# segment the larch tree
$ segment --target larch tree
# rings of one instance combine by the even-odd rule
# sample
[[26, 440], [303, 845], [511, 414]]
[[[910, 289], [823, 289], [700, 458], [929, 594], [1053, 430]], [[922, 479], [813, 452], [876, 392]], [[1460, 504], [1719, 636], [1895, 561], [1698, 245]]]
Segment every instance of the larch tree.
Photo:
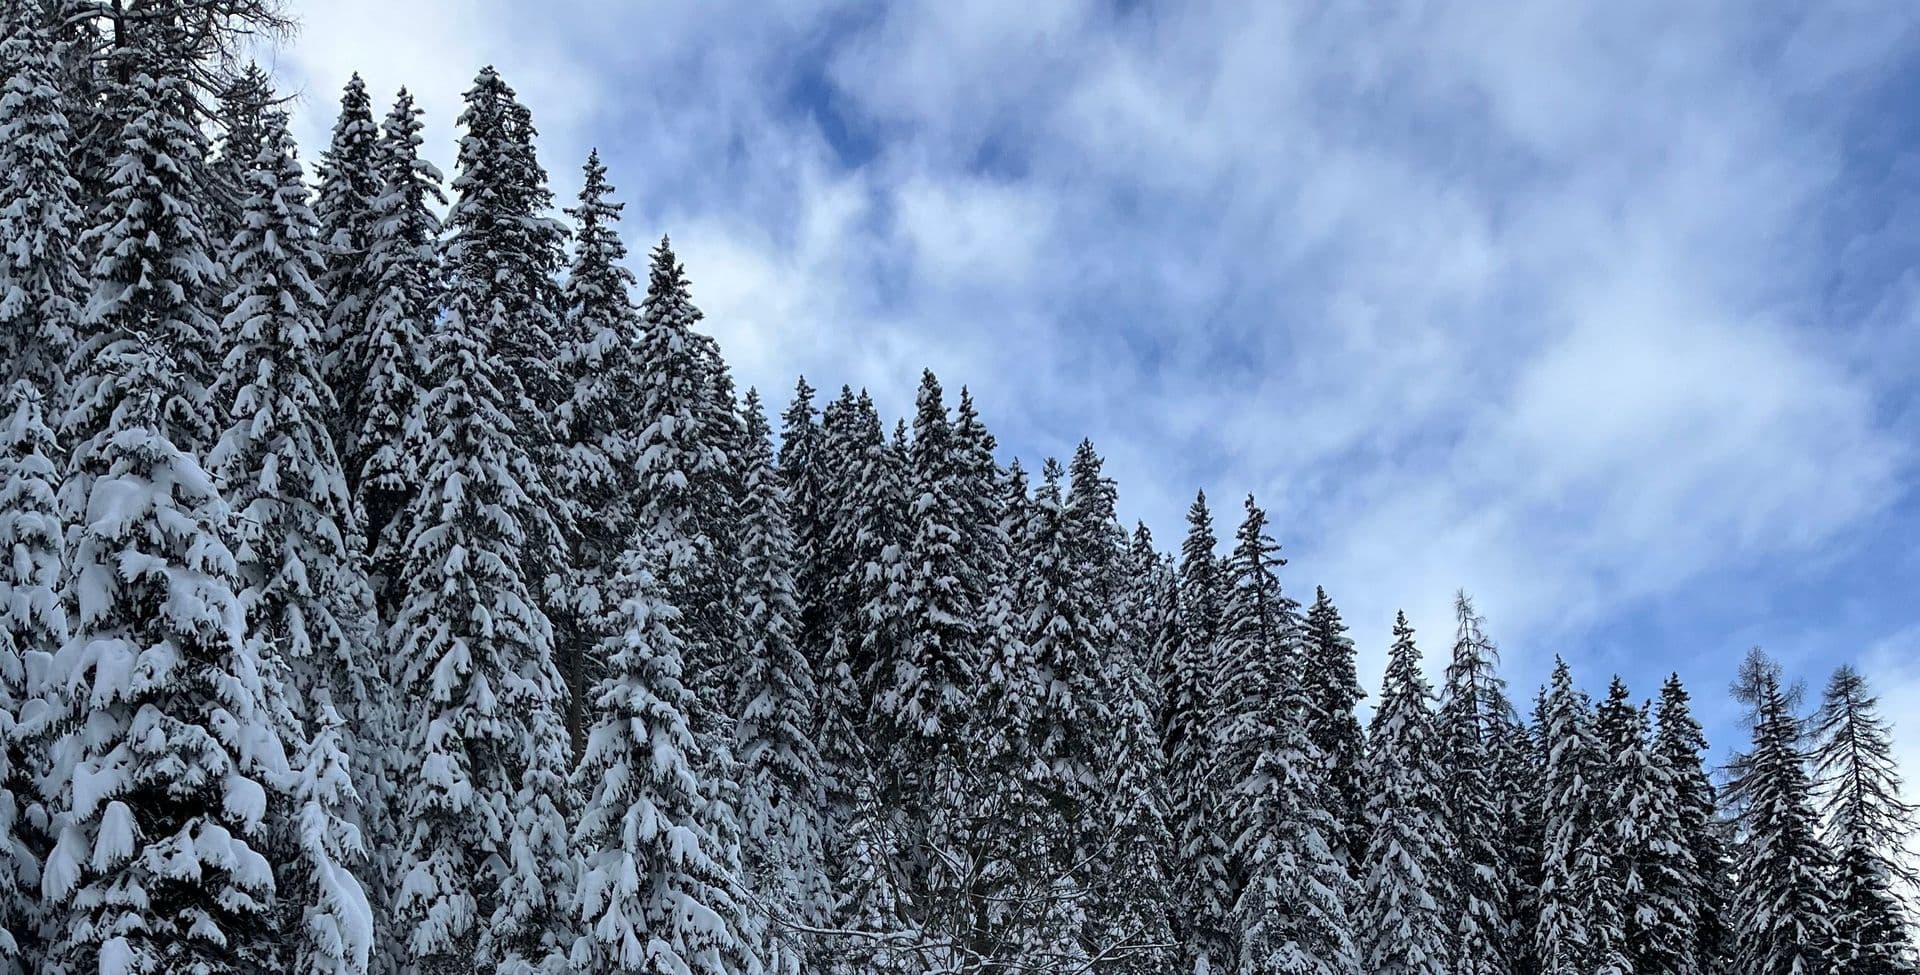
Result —
[[325, 301], [313, 281], [322, 269], [318, 227], [284, 116], [274, 112], [262, 120], [257, 156], [241, 183], [247, 194], [229, 250], [227, 277], [234, 287], [223, 329], [232, 344], [216, 392], [230, 419], [209, 463], [235, 514], [241, 608], [256, 655], [290, 671], [293, 681], [291, 709], [305, 727], [317, 730], [311, 742], [297, 744], [295, 775], [310, 777], [297, 822], [279, 823], [297, 856], [281, 858], [282, 899], [298, 898], [292, 909], [299, 916], [295, 960], [304, 972], [365, 972], [372, 944], [365, 890], [352, 871], [363, 852], [359, 824], [363, 809], [380, 829], [385, 815], [373, 802], [361, 804], [351, 783], [334, 784], [352, 765], [380, 756], [390, 727], [384, 681], [375, 673], [373, 599], [357, 561], [358, 527], [327, 421], [336, 406], [320, 370]]
[[1501, 839], [1506, 816], [1497, 787], [1494, 747], [1506, 715], [1496, 709], [1505, 704], [1504, 685], [1496, 673], [1498, 653], [1466, 593], [1460, 592], [1455, 601], [1457, 632], [1436, 715], [1437, 746], [1447, 772], [1442, 790], [1447, 826], [1456, 844], [1448, 876], [1451, 898], [1447, 905], [1454, 924], [1453, 967], [1457, 975], [1502, 975], [1511, 969], [1507, 958], [1508, 884]]
[[1833, 975], [1911, 975], [1920, 968], [1916, 957], [1912, 922], [1900, 895], [1915, 883], [1910, 844], [1917, 809], [1902, 799], [1901, 782], [1892, 751], [1891, 732], [1864, 677], [1850, 666], [1842, 666], [1831, 676], [1814, 722], [1814, 764], [1822, 795], [1821, 807], [1825, 844], [1833, 855], [1832, 891]]
[[1773, 667], [1748, 666], [1754, 720], [1751, 746], [1730, 789], [1740, 800], [1739, 841], [1734, 851], [1733, 874], [1738, 878], [1729, 907], [1733, 921], [1732, 970], [1739, 975], [1816, 975], [1833, 971], [1836, 904], [1831, 883], [1832, 854], [1821, 841], [1802, 720], [1793, 712], [1791, 691], [1783, 688]]
[[1413, 632], [1403, 613], [1395, 617], [1394, 638], [1380, 700], [1369, 727], [1367, 776], [1373, 786], [1368, 805], [1370, 835], [1355, 921], [1360, 934], [1363, 970], [1376, 975], [1439, 975], [1449, 971], [1450, 920], [1444, 915], [1449, 842], [1442, 804], [1439, 757], [1431, 707], [1432, 691], [1422, 674]]

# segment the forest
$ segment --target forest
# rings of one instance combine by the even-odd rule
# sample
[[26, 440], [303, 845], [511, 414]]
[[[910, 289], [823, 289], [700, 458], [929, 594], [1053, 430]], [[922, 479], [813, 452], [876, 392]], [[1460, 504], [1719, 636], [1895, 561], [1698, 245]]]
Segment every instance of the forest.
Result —
[[865, 391], [797, 383], [776, 416], [757, 390], [738, 390], [668, 238], [630, 256], [612, 173], [592, 154], [577, 201], [554, 200], [530, 109], [491, 67], [467, 90], [450, 179], [422, 156], [422, 112], [403, 88], [382, 113], [358, 76], [345, 82], [330, 142], [306, 165], [271, 77], [238, 54], [282, 15], [261, 0], [0, 0], [0, 776], [0, 973], [7, 975], [380, 975], [1100, 973], [1130, 975], [1913, 975], [1912, 832], [1887, 722], [1862, 674], [1841, 666], [1814, 699], [1759, 650], [1731, 677], [1750, 735], [1729, 763], [1715, 763], [1682, 682], [1588, 694], [1563, 660], [1539, 690], [1508, 687], [1487, 625], [1466, 595], [1421, 638], [1402, 615], [1375, 691], [1328, 593], [1293, 579], [1258, 500], [1194, 501], [1177, 547], [1124, 523], [1095, 445], [1026, 466], [1000, 449], [969, 393], [923, 374], [912, 417], [885, 418]]

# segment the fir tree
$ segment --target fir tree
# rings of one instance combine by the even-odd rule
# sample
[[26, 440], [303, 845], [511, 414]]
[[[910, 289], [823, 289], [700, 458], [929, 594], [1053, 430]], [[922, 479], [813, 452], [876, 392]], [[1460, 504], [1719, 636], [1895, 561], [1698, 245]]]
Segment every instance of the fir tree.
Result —
[[1378, 709], [1374, 713], [1368, 736], [1368, 779], [1373, 785], [1367, 812], [1371, 828], [1357, 919], [1364, 971], [1378, 975], [1437, 975], [1448, 971], [1449, 920], [1441, 909], [1446, 902], [1446, 827], [1442, 810], [1439, 758], [1430, 702], [1433, 694], [1422, 674], [1412, 631], [1402, 612], [1395, 620], [1394, 639]]
[[219, 128], [206, 169], [210, 192], [206, 193], [210, 239], [222, 271], [230, 264], [236, 238], [244, 226], [246, 202], [252, 194], [250, 175], [267, 136], [267, 119], [275, 100], [269, 76], [257, 63], [249, 62], [230, 78], [220, 91], [215, 116]]
[[633, 475], [640, 461], [640, 408], [644, 393], [644, 366], [639, 356], [640, 317], [630, 295], [636, 280], [623, 263], [627, 252], [616, 228], [622, 205], [612, 200], [604, 166], [595, 151], [585, 164], [585, 178], [578, 205], [568, 211], [575, 220], [575, 252], [563, 293], [568, 344], [563, 365], [571, 393], [557, 416], [569, 452], [558, 486], [578, 514], [573, 556], [574, 582], [557, 628], [568, 634], [558, 658], [569, 687], [568, 724], [576, 745], [584, 742], [587, 698], [597, 679], [592, 663], [592, 621], [605, 615], [604, 589], [635, 532], [633, 506], [637, 485]]
[[354, 474], [355, 500], [363, 518], [372, 571], [384, 619], [390, 619], [400, 598], [400, 569], [410, 528], [403, 520], [425, 472], [420, 460], [431, 432], [417, 421], [433, 350], [431, 340], [439, 314], [440, 268], [437, 246], [441, 226], [433, 208], [444, 201], [437, 169], [419, 156], [421, 113], [403, 88], [385, 122], [376, 158], [381, 184], [365, 262], [372, 294], [359, 340], [344, 334], [336, 348], [350, 349], [362, 357], [358, 364], [334, 362], [333, 374], [345, 381], [360, 380], [361, 389], [349, 390], [358, 424], [342, 458]]
[[783, 415], [776, 463], [788, 498], [787, 508], [795, 542], [795, 583], [800, 612], [795, 639], [817, 670], [824, 664], [830, 638], [828, 581], [835, 575], [829, 563], [826, 514], [826, 474], [823, 469], [824, 433], [814, 401], [815, 391], [802, 376], [796, 383], [793, 399]]
[[394, 909], [415, 965], [432, 971], [473, 961], [503, 973], [554, 961], [566, 938], [562, 913], [572, 897], [564, 829], [565, 732], [560, 710], [563, 689], [552, 659], [551, 626], [525, 573], [524, 547], [558, 535], [548, 516], [555, 509], [541, 472], [517, 436], [502, 389], [505, 366], [493, 353], [489, 328], [498, 307], [472, 307], [467, 292], [457, 291], [434, 336], [429, 392], [421, 399], [413, 426], [430, 433], [420, 465], [425, 476], [403, 522], [408, 526], [399, 610], [389, 630], [394, 685], [409, 703], [398, 773], [407, 790], [399, 799], [403, 836]]
[[1901, 799], [1901, 783], [1892, 754], [1890, 726], [1879, 716], [1878, 703], [1863, 677], [1850, 666], [1841, 666], [1829, 680], [1815, 724], [1815, 767], [1823, 790], [1822, 815], [1826, 847], [1833, 852], [1833, 970], [1836, 975], [1909, 975], [1920, 969], [1914, 953], [1912, 928], [1897, 891], [1915, 881], [1909, 843], [1917, 810]]
[[84, 219], [80, 186], [70, 171], [70, 157], [75, 140], [61, 98], [52, 41], [36, 22], [24, 18], [6, 25], [0, 41], [0, 145], [0, 361], [7, 363], [5, 378], [22, 378], [55, 396], [64, 389], [65, 357], [72, 345], [85, 289], [76, 243]]
[[1364, 737], [1355, 707], [1364, 696], [1358, 681], [1353, 642], [1345, 635], [1347, 628], [1324, 589], [1317, 587], [1315, 600], [1305, 615], [1303, 679], [1309, 705], [1307, 733], [1326, 765], [1335, 830], [1329, 841], [1343, 864], [1356, 873], [1365, 850], [1369, 829], [1365, 820]]
[[1225, 591], [1210, 513], [1202, 492], [1188, 511], [1188, 528], [1178, 569], [1179, 640], [1166, 676], [1164, 746], [1170, 771], [1171, 827], [1183, 869], [1179, 886], [1182, 922], [1178, 933], [1186, 947], [1188, 969], [1203, 963], [1210, 969], [1230, 966], [1232, 954], [1230, 913], [1234, 898], [1227, 872], [1228, 839], [1217, 827], [1221, 783], [1214, 726], [1219, 693], [1216, 657]]
[[[1733, 971], [1742, 975], [1814, 975], [1834, 970], [1835, 902], [1829, 880], [1832, 856], [1820, 840], [1801, 721], [1792, 711], [1789, 692], [1782, 688], [1773, 667], [1750, 666], [1754, 712], [1753, 745], [1732, 788], [1742, 801], [1739, 823], [1742, 838], [1734, 854], [1734, 873], [1738, 878], [1730, 907], [1733, 920]], [[1756, 654], [1750, 661], [1765, 662]]]
[[1545, 755], [1541, 780], [1542, 864], [1534, 953], [1544, 974], [1624, 972], [1626, 964], [1620, 892], [1615, 873], [1615, 838], [1609, 829], [1604, 776], [1607, 762], [1586, 698], [1575, 689], [1565, 661], [1557, 661], [1539, 734]]
[[[296, 896], [309, 896], [298, 953], [318, 970], [364, 970], [369, 949], [367, 922], [339, 915], [364, 909], [365, 895], [341, 856], [361, 856], [360, 828], [342, 821], [349, 815], [384, 839], [383, 776], [372, 771], [386, 744], [390, 720], [384, 682], [374, 676], [372, 595], [357, 564], [358, 527], [326, 420], [336, 409], [320, 365], [324, 301], [313, 280], [322, 268], [318, 228], [283, 114], [262, 119], [257, 158], [244, 180], [248, 195], [232, 242], [226, 278], [235, 286], [223, 330], [232, 340], [219, 391], [231, 421], [209, 460], [236, 514], [240, 600], [257, 653], [291, 669], [294, 714], [317, 732], [300, 757], [305, 787], [293, 833], [302, 855], [285, 863]], [[363, 769], [359, 788], [333, 780], [348, 773], [349, 758]], [[353, 734], [342, 732], [348, 715]]]
[[60, 591], [64, 562], [63, 521], [57, 500], [60, 481], [56, 439], [45, 419], [41, 389], [28, 379], [9, 382], [3, 406], [4, 426], [0, 426], [0, 553], [0, 650], [0, 972], [16, 975], [42, 970], [44, 945], [39, 942], [49, 920], [39, 900], [40, 863], [44, 850], [45, 809], [33, 781], [39, 761], [29, 761], [29, 746], [37, 752], [48, 731], [30, 700], [43, 692], [29, 677], [29, 670], [41, 671], [68, 636], [68, 622]]
[[[742, 781], [746, 869], [756, 891], [774, 901], [785, 922], [816, 928], [828, 923], [829, 895], [822, 867], [818, 816], [825, 798], [819, 776], [820, 759], [813, 735], [818, 695], [810, 664], [795, 641], [798, 612], [793, 583], [793, 535], [786, 519], [784, 486], [772, 462], [768, 424], [755, 391], [748, 390], [746, 408], [746, 501], [742, 515], [741, 631], [753, 641], [743, 656], [737, 734]], [[768, 962], [770, 971], [795, 975], [804, 967], [802, 945], [786, 929]]]
[[[339, 403], [334, 428], [337, 451], [351, 457], [365, 419], [362, 400], [368, 389], [372, 339], [379, 333], [371, 328], [376, 285], [373, 255], [379, 204], [385, 191], [382, 156], [397, 147], [383, 145], [364, 82], [356, 72], [345, 86], [330, 141], [318, 168], [318, 189], [314, 205], [326, 265], [316, 284], [330, 301], [321, 351], [324, 374]], [[358, 492], [360, 469], [348, 467], [349, 490]], [[411, 171], [397, 174], [404, 180], [412, 177]]]
[[702, 788], [700, 745], [687, 720], [693, 697], [680, 678], [682, 616], [664, 599], [665, 587], [654, 569], [658, 554], [638, 548], [624, 558], [610, 594], [615, 601], [604, 629], [612, 634], [603, 648], [608, 667], [595, 691], [595, 723], [574, 783], [589, 795], [573, 840], [583, 857], [584, 872], [575, 904], [586, 933], [576, 944], [571, 962], [584, 970], [625, 973], [681, 972], [691, 975], [737, 975], [753, 964], [743, 940], [744, 919], [735, 898], [736, 881], [724, 841], [705, 818], [712, 805]]
[[[1295, 716], [1274, 710], [1282, 704], [1275, 696], [1283, 683], [1283, 673], [1299, 666], [1298, 648], [1300, 625], [1298, 604], [1283, 591], [1276, 572], [1286, 561], [1278, 556], [1279, 547], [1266, 532], [1267, 516], [1250, 494], [1245, 501], [1246, 513], [1227, 564], [1228, 594], [1222, 609], [1221, 631], [1216, 657], [1212, 761], [1223, 796], [1217, 815], [1218, 827], [1229, 831], [1228, 843], [1254, 818], [1247, 802], [1259, 793], [1244, 786], [1278, 729], [1278, 720], [1296, 720]], [[1230, 859], [1230, 867], [1235, 885], [1245, 882], [1244, 869]]]
[[1613, 854], [1612, 880], [1621, 902], [1622, 948], [1634, 973], [1676, 973], [1694, 971], [1694, 940], [1687, 879], [1694, 873], [1690, 856], [1678, 833], [1678, 796], [1670, 771], [1649, 740], [1648, 715], [1630, 702], [1625, 684], [1617, 676], [1610, 686], [1608, 699], [1602, 706], [1597, 731], [1605, 762], [1598, 776], [1608, 791], [1602, 803], [1604, 820], [1599, 826]]
[[1686, 917], [1682, 924], [1693, 936], [1691, 955], [1693, 964], [1706, 971], [1718, 970], [1725, 955], [1727, 931], [1723, 916], [1727, 859], [1722, 825], [1717, 816], [1717, 793], [1701, 762], [1707, 746], [1700, 724], [1691, 717], [1690, 698], [1676, 673], [1665, 681], [1655, 713], [1656, 725], [1653, 747], [1658, 761], [1668, 773], [1674, 795], [1673, 828], [1692, 872], [1685, 878], [1681, 901]]

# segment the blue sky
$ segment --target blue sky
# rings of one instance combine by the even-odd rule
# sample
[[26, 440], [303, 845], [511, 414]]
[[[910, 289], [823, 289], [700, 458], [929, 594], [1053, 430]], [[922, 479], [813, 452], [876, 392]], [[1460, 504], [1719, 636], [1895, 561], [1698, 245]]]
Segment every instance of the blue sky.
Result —
[[404, 83], [422, 97], [435, 158], [449, 166], [458, 96], [480, 64], [495, 63], [534, 110], [557, 191], [571, 195], [587, 148], [599, 147], [626, 202], [635, 248], [670, 231], [729, 360], [778, 405], [801, 370], [818, 386], [867, 385], [893, 413], [906, 411], [921, 366], [973, 391], [1008, 453], [1032, 462], [1090, 435], [1107, 457], [1126, 511], [1176, 545], [1191, 492], [1204, 486], [1229, 533], [1248, 490], [1271, 510], [1296, 594], [1324, 583], [1353, 624], [1369, 685], [1376, 681], [1394, 608], [1405, 607], [1432, 655], [1451, 643], [1450, 593], [1473, 592], [1524, 691], [1563, 653], [1592, 689], [1617, 670], [1643, 695], [1675, 668], [1693, 685], [1720, 747], [1731, 744], [1722, 690], [1746, 647], [1763, 644], [1816, 687], [1835, 663], [1855, 661], [1877, 679], [1920, 776], [1920, 499], [1914, 489], [1920, 344], [1920, 8], [1897, 0], [1791, 4], [1596, 0], [1547, 4], [1246, 4], [977, 0], [961, 4], [650, 3], [342, 0], [293, 4], [305, 25], [273, 66], [301, 95], [306, 146], [316, 153], [341, 83], [357, 68], [382, 100]]

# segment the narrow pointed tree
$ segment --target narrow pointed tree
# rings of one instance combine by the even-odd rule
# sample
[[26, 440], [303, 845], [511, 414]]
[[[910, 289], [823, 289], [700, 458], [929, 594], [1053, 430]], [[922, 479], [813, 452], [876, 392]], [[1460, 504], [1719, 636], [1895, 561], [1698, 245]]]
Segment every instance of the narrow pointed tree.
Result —
[[803, 969], [806, 945], [794, 925], [817, 929], [828, 923], [831, 904], [821, 860], [819, 813], [824, 802], [817, 746], [812, 735], [819, 698], [810, 664], [795, 641], [798, 614], [792, 571], [794, 542], [785, 511], [786, 490], [772, 462], [769, 428], [756, 391], [749, 389], [746, 405], [746, 501], [742, 513], [741, 631], [752, 639], [743, 657], [736, 738], [741, 767], [742, 809], [746, 870], [754, 889], [776, 905], [775, 942], [765, 960], [770, 972], [795, 975]]
[[266, 138], [267, 116], [273, 109], [275, 98], [269, 75], [256, 63], [250, 61], [225, 80], [213, 115], [219, 129], [205, 170], [210, 180], [205, 194], [210, 238], [221, 270], [230, 265], [235, 239], [244, 226], [244, 207], [251, 194], [250, 173]]
[[[330, 141], [318, 168], [318, 188], [314, 209], [318, 218], [325, 265], [317, 284], [330, 303], [322, 347], [323, 373], [340, 406], [334, 424], [336, 447], [343, 457], [352, 455], [364, 421], [362, 399], [368, 387], [371, 337], [376, 333], [368, 328], [377, 282], [371, 252], [376, 238], [377, 206], [383, 194], [381, 131], [375, 122], [365, 84], [356, 72], [344, 87]], [[358, 492], [360, 470], [351, 466], [348, 471], [349, 489]]]
[[1541, 779], [1542, 860], [1537, 920], [1534, 935], [1536, 957], [1545, 974], [1625, 971], [1624, 932], [1619, 885], [1615, 878], [1615, 838], [1608, 827], [1606, 787], [1602, 779], [1608, 763], [1585, 696], [1575, 689], [1566, 662], [1557, 660], [1539, 732], [1544, 755]]
[[583, 744], [590, 693], [598, 678], [592, 652], [602, 634], [592, 633], [592, 623], [606, 614], [604, 591], [635, 532], [634, 507], [637, 486], [634, 474], [639, 464], [644, 365], [639, 356], [640, 315], [631, 295], [636, 279], [623, 263], [627, 253], [616, 227], [623, 204], [615, 202], [597, 151], [589, 155], [578, 205], [568, 211], [575, 218], [575, 251], [563, 294], [568, 339], [563, 368], [570, 392], [557, 417], [568, 452], [557, 484], [578, 516], [572, 559], [574, 581], [555, 627], [564, 637], [558, 647], [558, 660], [569, 687], [568, 725], [576, 746]]
[[1346, 635], [1347, 627], [1323, 588], [1316, 587], [1316, 598], [1305, 615], [1303, 682], [1309, 705], [1307, 733], [1326, 764], [1330, 809], [1337, 827], [1329, 839], [1342, 863], [1357, 874], [1370, 831], [1365, 818], [1364, 737], [1356, 711], [1358, 703], [1365, 695], [1358, 682], [1354, 643]]
[[[235, 285], [223, 330], [233, 341], [218, 392], [231, 420], [209, 460], [235, 511], [241, 606], [256, 654], [290, 670], [292, 714], [316, 733], [310, 743], [297, 743], [306, 790], [290, 832], [301, 856], [283, 860], [284, 897], [303, 897], [296, 954], [308, 971], [365, 971], [372, 921], [360, 915], [368, 901], [351, 864], [333, 858], [361, 855], [361, 825], [382, 836], [386, 813], [375, 802], [361, 806], [352, 783], [339, 783], [353, 760], [367, 764], [380, 758], [389, 731], [388, 703], [372, 657], [373, 598], [357, 563], [358, 528], [327, 421], [336, 408], [319, 363], [325, 302], [312, 280], [322, 269], [317, 227], [284, 115], [265, 117], [225, 275]], [[376, 795], [378, 775], [362, 773], [368, 795]], [[342, 734], [343, 716], [350, 716], [353, 735]]]
[[1448, 971], [1449, 922], [1441, 910], [1446, 901], [1446, 834], [1439, 780], [1441, 774], [1431, 708], [1432, 691], [1420, 671], [1420, 655], [1403, 612], [1395, 618], [1394, 639], [1380, 701], [1369, 728], [1367, 775], [1374, 788], [1368, 803], [1370, 834], [1358, 914], [1363, 970], [1376, 975], [1438, 975]]
[[425, 476], [404, 520], [409, 532], [401, 575], [402, 599], [389, 633], [394, 685], [408, 703], [398, 776], [405, 784], [399, 803], [403, 834], [394, 910], [414, 965], [429, 970], [478, 962], [489, 969], [556, 963], [567, 940], [565, 909], [571, 902], [571, 859], [565, 843], [565, 734], [561, 710], [563, 689], [552, 659], [551, 628], [524, 570], [524, 548], [558, 536], [548, 514], [555, 509], [542, 473], [519, 439], [502, 390], [505, 365], [493, 355], [489, 328], [498, 307], [474, 307], [470, 292], [457, 290], [434, 335], [430, 384], [412, 424], [430, 435], [420, 464]]
[[1162, 736], [1171, 776], [1170, 825], [1183, 869], [1180, 876], [1181, 920], [1177, 933], [1185, 945], [1187, 969], [1203, 963], [1211, 970], [1229, 966], [1232, 955], [1231, 928], [1232, 886], [1228, 876], [1229, 838], [1218, 826], [1222, 778], [1217, 763], [1216, 720], [1219, 692], [1217, 655], [1226, 587], [1215, 552], [1216, 536], [1203, 492], [1190, 507], [1178, 574], [1179, 641], [1165, 679], [1166, 724]]
[[1510, 964], [1505, 956], [1508, 891], [1500, 839], [1505, 813], [1496, 790], [1494, 744], [1506, 715], [1495, 710], [1505, 702], [1504, 684], [1497, 675], [1498, 653], [1465, 592], [1456, 595], [1457, 634], [1436, 717], [1437, 752], [1447, 772], [1442, 792], [1447, 823], [1455, 842], [1453, 862], [1449, 866], [1448, 878], [1452, 899], [1447, 905], [1454, 924], [1454, 971], [1460, 975], [1504, 975]]
[[1834, 855], [1833, 893], [1834, 975], [1910, 975], [1919, 969], [1910, 921], [1897, 891], [1910, 888], [1915, 879], [1909, 844], [1917, 809], [1901, 799], [1901, 781], [1892, 755], [1891, 732], [1864, 677], [1850, 666], [1841, 666], [1829, 680], [1814, 727], [1816, 772], [1821, 785], [1825, 843]]
[[1612, 851], [1612, 879], [1621, 899], [1622, 948], [1634, 973], [1681, 973], [1695, 970], [1693, 921], [1688, 878], [1694, 873], [1690, 855], [1679, 834], [1678, 794], [1670, 770], [1649, 739], [1648, 714], [1630, 703], [1624, 683], [1616, 676], [1596, 726], [1605, 762], [1599, 776], [1607, 791], [1602, 804], [1605, 821], [1599, 825]]
[[1732, 901], [1734, 971], [1742, 975], [1814, 975], [1834, 970], [1835, 901], [1830, 883], [1832, 856], [1820, 840], [1802, 724], [1772, 667], [1750, 667], [1755, 717], [1751, 749], [1732, 788], [1741, 799], [1740, 842], [1734, 853], [1734, 874], [1739, 878]]
[[605, 629], [612, 634], [603, 650], [608, 666], [595, 692], [596, 718], [575, 782], [588, 796], [574, 839], [585, 868], [574, 904], [586, 935], [577, 941], [571, 961], [579, 970], [646, 975], [672, 971], [692, 975], [733, 975], [753, 969], [743, 933], [745, 922], [734, 892], [740, 887], [728, 861], [725, 842], [705, 817], [712, 804], [703, 789], [698, 739], [687, 720], [693, 697], [680, 678], [682, 616], [665, 599], [655, 551], [637, 549], [624, 558], [610, 594], [615, 602]]
[[788, 499], [788, 513], [795, 540], [795, 583], [800, 612], [796, 634], [796, 641], [817, 669], [824, 663], [830, 637], [828, 581], [833, 575], [827, 539], [825, 472], [822, 468], [825, 435], [814, 401], [815, 391], [802, 376], [796, 383], [793, 398], [783, 415], [776, 462]]
[[39, 751], [51, 730], [41, 723], [44, 707], [28, 703], [42, 692], [29, 677], [29, 669], [44, 673], [46, 663], [68, 637], [68, 619], [59, 593], [64, 565], [64, 526], [57, 500], [60, 481], [56, 439], [45, 418], [42, 389], [28, 379], [9, 382], [0, 413], [0, 543], [0, 645], [0, 972], [17, 975], [44, 969], [46, 915], [39, 894], [45, 810], [34, 781]]
[[[1230, 850], [1239, 843], [1238, 835], [1254, 817], [1248, 803], [1260, 793], [1245, 787], [1269, 742], [1280, 732], [1276, 722], [1287, 716], [1274, 696], [1283, 683], [1282, 672], [1300, 666], [1297, 651], [1300, 633], [1299, 605], [1282, 590], [1277, 571], [1286, 561], [1278, 555], [1279, 546], [1266, 531], [1267, 517], [1250, 494], [1245, 501], [1246, 515], [1236, 533], [1235, 545], [1226, 567], [1228, 594], [1223, 606], [1213, 683], [1216, 691], [1212, 760], [1222, 794], [1215, 827], [1227, 831]], [[1233, 897], [1245, 879], [1245, 870], [1235, 854], [1229, 860]]]
[[442, 228], [434, 208], [444, 202], [438, 169], [419, 156], [421, 113], [403, 88], [385, 122], [376, 158], [381, 183], [366, 259], [371, 295], [359, 336], [342, 335], [336, 347], [361, 359], [334, 363], [333, 374], [345, 380], [357, 378], [364, 384], [352, 396], [357, 422], [342, 459], [354, 474], [355, 502], [363, 520], [371, 572], [384, 621], [392, 619], [400, 597], [400, 573], [410, 526], [403, 521], [425, 472], [421, 461], [431, 431], [418, 423], [420, 403], [427, 393], [427, 372], [433, 353], [431, 339], [439, 315], [441, 283], [437, 242]]
[[84, 220], [80, 186], [69, 169], [74, 136], [62, 103], [52, 41], [35, 21], [22, 17], [0, 36], [0, 134], [0, 260], [0, 361], [7, 363], [4, 378], [22, 378], [55, 397], [65, 388], [65, 357], [72, 345], [86, 286], [76, 245]]
[[1725, 956], [1727, 927], [1723, 915], [1726, 892], [1727, 851], [1721, 823], [1717, 815], [1717, 793], [1702, 764], [1707, 745], [1701, 726], [1691, 715], [1690, 698], [1677, 674], [1670, 675], [1664, 684], [1655, 713], [1656, 727], [1653, 748], [1672, 781], [1675, 802], [1673, 827], [1692, 867], [1682, 899], [1687, 916], [1683, 924], [1693, 934], [1692, 961], [1705, 970], [1716, 970]]

